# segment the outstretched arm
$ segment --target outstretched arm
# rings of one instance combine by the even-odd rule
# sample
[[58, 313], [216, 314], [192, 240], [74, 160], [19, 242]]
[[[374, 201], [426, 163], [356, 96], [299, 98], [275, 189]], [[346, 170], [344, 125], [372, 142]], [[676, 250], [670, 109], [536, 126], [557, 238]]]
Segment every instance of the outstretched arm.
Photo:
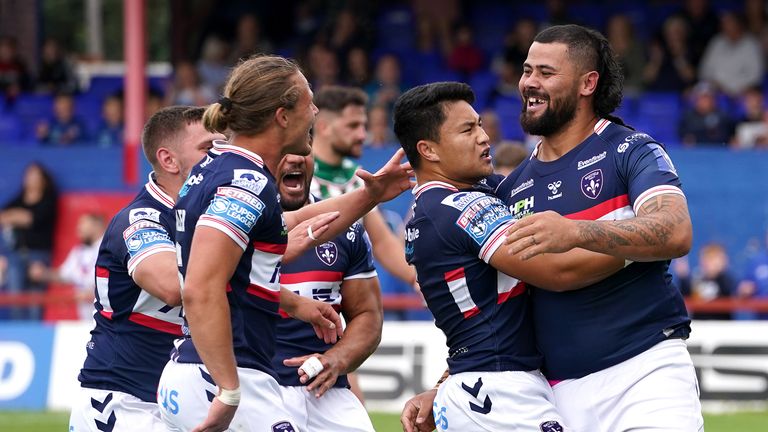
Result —
[[655, 261], [676, 258], [687, 254], [690, 250], [692, 238], [692, 228], [686, 200], [681, 194], [661, 194], [646, 201], [638, 210], [636, 218], [613, 221], [594, 221], [570, 220], [551, 212], [538, 213], [519, 220], [510, 228], [507, 242], [512, 248], [513, 253], [520, 254], [523, 259], [528, 259], [543, 253], [563, 252], [578, 247], [633, 261]]
[[374, 209], [364, 217], [364, 222], [365, 228], [369, 235], [373, 254], [376, 259], [388, 272], [412, 286], [416, 281], [416, 273], [414, 267], [410, 266], [405, 259], [404, 246], [404, 242], [393, 233], [389, 228], [380, 211]]

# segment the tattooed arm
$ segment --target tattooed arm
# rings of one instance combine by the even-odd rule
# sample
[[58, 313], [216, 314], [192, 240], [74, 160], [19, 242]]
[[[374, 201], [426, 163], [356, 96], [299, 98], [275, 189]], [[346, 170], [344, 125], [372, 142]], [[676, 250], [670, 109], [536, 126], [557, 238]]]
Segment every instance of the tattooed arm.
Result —
[[518, 221], [509, 229], [506, 243], [510, 245], [513, 253], [520, 254], [524, 260], [543, 253], [555, 253], [564, 252], [577, 247], [634, 261], [657, 261], [679, 257], [689, 253], [692, 237], [692, 227], [685, 197], [675, 194], [661, 194], [646, 201], [638, 210], [636, 218], [613, 221], [596, 221], [570, 220], [550, 211], [534, 214]]

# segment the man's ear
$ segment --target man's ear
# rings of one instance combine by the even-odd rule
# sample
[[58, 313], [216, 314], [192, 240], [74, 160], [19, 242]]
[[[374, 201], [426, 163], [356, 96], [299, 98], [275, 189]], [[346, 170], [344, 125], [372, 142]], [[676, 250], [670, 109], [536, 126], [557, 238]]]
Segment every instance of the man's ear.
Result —
[[178, 174], [180, 171], [180, 167], [177, 159], [175, 154], [169, 149], [164, 147], [160, 147], [156, 152], [156, 156], [159, 166], [165, 171], [174, 174]]
[[285, 107], [281, 107], [276, 110], [275, 115], [275, 121], [283, 128], [287, 128], [289, 120], [288, 115], [288, 111]]
[[422, 159], [432, 162], [439, 162], [440, 160], [439, 154], [436, 143], [432, 141], [426, 140], [421, 140], [417, 142], [416, 147]]
[[594, 94], [596, 90], [598, 82], [599, 77], [599, 73], [596, 71], [591, 71], [583, 75], [582, 81], [580, 87], [580, 92], [582, 96], [589, 96]]

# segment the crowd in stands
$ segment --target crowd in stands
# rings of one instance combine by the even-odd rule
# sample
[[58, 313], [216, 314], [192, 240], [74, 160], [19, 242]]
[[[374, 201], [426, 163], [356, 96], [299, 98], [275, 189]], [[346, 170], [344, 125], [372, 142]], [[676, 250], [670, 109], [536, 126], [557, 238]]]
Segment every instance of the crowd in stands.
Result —
[[[301, 1], [295, 7], [293, 35], [288, 44], [273, 44], [256, 14], [242, 14], [231, 24], [233, 37], [213, 28], [201, 36], [200, 52], [174, 64], [172, 76], [150, 82], [146, 113], [147, 117], [165, 104], [205, 105], [218, 99], [230, 68], [239, 60], [255, 54], [275, 52], [298, 60], [315, 90], [327, 84], [345, 84], [363, 88], [369, 97], [368, 147], [396, 146], [391, 126], [391, 109], [397, 97], [413, 85], [435, 81], [459, 80], [471, 84], [478, 97], [475, 105], [494, 146], [497, 165], [514, 165], [537, 140], [524, 134], [516, 121], [521, 108], [517, 83], [531, 42], [539, 30], [548, 25], [572, 22], [593, 26], [604, 33], [618, 56], [625, 75], [624, 101], [617, 114], [629, 124], [649, 132], [668, 146], [703, 146], [740, 148], [768, 148], [768, 112], [765, 105], [768, 46], [768, 6], [761, 0], [659, 2], [650, 4], [634, 1], [608, 7], [608, 2], [549, 0], [543, 3], [521, 4], [451, 0], [414, 0], [389, 5], [384, 1], [374, 10], [364, 2], [341, 2], [342, 8], [326, 8], [325, 2]], [[0, 34], [0, 145], [83, 146], [113, 147], [122, 145], [123, 123], [121, 84], [117, 78], [102, 87], [94, 79], [87, 88], [79, 88], [72, 62], [73, 55], [51, 38], [44, 41], [34, 77], [19, 56], [14, 36]], [[49, 266], [51, 239], [27, 235], [40, 207], [55, 202], [55, 187], [41, 166], [31, 166], [25, 176], [24, 190], [0, 212], [4, 243], [0, 244], [0, 284], [6, 292], [19, 290], [26, 273], [17, 270], [35, 260]], [[768, 252], [758, 252], [746, 275], [728, 274], [728, 260], [721, 247], [713, 244], [701, 249], [700, 265], [693, 270], [681, 259], [673, 267], [685, 293], [699, 298], [736, 297], [768, 297]], [[54, 210], [40, 213], [40, 217], [55, 217]], [[733, 317], [755, 317], [744, 312]], [[20, 224], [20, 209], [27, 215]]]

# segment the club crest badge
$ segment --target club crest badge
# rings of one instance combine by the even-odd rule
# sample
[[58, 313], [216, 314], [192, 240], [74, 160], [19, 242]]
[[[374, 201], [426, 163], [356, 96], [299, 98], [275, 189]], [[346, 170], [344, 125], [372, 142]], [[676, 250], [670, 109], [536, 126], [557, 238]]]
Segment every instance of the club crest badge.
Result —
[[336, 262], [338, 254], [337, 246], [332, 242], [326, 242], [316, 247], [315, 250], [318, 257], [323, 263], [330, 267]]
[[563, 432], [564, 430], [563, 426], [558, 422], [553, 420], [550, 420], [540, 424], [540, 430], [543, 432]]
[[601, 168], [590, 172], [583, 176], [581, 180], [581, 190], [585, 196], [591, 199], [596, 199], [600, 193], [603, 185], [603, 177]]

